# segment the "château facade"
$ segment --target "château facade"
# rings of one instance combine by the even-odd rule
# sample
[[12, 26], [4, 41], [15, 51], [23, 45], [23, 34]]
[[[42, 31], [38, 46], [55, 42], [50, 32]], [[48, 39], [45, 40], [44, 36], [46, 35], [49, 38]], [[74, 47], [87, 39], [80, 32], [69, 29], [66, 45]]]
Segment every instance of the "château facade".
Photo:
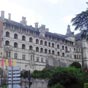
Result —
[[45, 25], [38, 26], [38, 23], [35, 23], [35, 27], [27, 25], [27, 22], [25, 17], [22, 17], [22, 19], [19, 23], [11, 20], [11, 14], [8, 15], [8, 19], [7, 20], [4, 16], [4, 11], [1, 11], [0, 24], [0, 58], [8, 59], [13, 58], [11, 59], [16, 59], [17, 65], [21, 67], [21, 71], [23, 69], [30, 69], [31, 71], [36, 70], [41, 70], [47, 66], [69, 66], [72, 62], [77, 61], [80, 63], [82, 63], [82, 54], [81, 49], [82, 47], [80, 38], [80, 34], [74, 35], [74, 32], [71, 32], [70, 27], [68, 24], [67, 31], [66, 35], [65, 35], [54, 33], [49, 32], [49, 29], [45, 27]]

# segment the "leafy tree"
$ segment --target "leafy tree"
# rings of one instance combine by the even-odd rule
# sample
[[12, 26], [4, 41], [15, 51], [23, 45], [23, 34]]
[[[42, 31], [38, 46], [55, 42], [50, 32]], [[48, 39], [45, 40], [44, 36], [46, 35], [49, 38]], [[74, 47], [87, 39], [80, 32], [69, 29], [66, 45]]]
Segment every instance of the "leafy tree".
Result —
[[83, 26], [84, 27], [88, 28], [88, 9], [76, 15], [72, 20], [73, 25], [75, 26], [75, 30], [80, 29], [78, 30], [82, 30]]
[[64, 88], [61, 84], [57, 83], [59, 84], [56, 84], [50, 88]]
[[22, 72], [21, 70], [21, 77], [26, 78], [28, 78], [30, 75], [30, 71], [23, 70]]
[[53, 75], [53, 77], [49, 80], [48, 85], [48, 86], [52, 86], [58, 83], [59, 83], [65, 87], [66, 88], [71, 88], [71, 86], [73, 86], [77, 84], [78, 84], [78, 80], [74, 75], [67, 72], [61, 72], [63, 73], [58, 73]]

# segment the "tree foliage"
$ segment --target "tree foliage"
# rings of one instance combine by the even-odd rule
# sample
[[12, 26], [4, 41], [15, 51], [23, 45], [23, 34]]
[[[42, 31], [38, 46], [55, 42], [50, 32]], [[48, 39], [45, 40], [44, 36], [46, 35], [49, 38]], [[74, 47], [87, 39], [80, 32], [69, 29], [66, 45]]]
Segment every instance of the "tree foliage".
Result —
[[48, 86], [52, 86], [59, 83], [65, 87], [66, 88], [71, 88], [71, 86], [73, 86], [77, 84], [78, 84], [78, 80], [74, 75], [69, 73], [70, 72], [61, 72], [63, 73], [58, 73], [53, 75], [53, 77], [49, 80], [48, 85]]
[[80, 29], [81, 31], [84, 26], [87, 28], [88, 28], [88, 8], [87, 10], [80, 13], [75, 16], [72, 20], [73, 25], [75, 26], [75, 30]]
[[79, 68], [71, 67], [54, 67], [51, 69], [46, 69], [48, 68], [41, 70], [43, 71], [35, 71], [32, 73], [32, 77], [34, 78], [43, 79], [49, 79], [49, 85], [48, 83], [49, 87], [49, 88], [53, 88], [54, 86], [55, 85], [59, 83], [60, 84], [63, 86], [65, 87], [63, 88], [83, 88], [84, 83], [88, 82], [88, 73], [84, 72]]
[[60, 84], [59, 83], [54, 85], [50, 88], [65, 88]]
[[30, 71], [23, 70], [22, 72], [21, 70], [21, 77], [26, 78], [28, 78], [30, 75]]

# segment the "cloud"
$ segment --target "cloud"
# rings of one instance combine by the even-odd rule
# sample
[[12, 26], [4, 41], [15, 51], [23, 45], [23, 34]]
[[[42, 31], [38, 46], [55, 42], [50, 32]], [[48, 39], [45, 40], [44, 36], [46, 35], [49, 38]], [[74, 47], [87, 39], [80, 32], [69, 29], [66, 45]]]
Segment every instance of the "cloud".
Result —
[[61, 3], [65, 0], [44, 0], [52, 4], [56, 4]]
[[0, 3], [0, 11], [3, 10], [5, 11], [5, 16], [7, 19], [7, 15], [6, 17], [7, 13], [11, 13], [11, 17], [13, 21], [14, 20], [20, 22], [21, 21], [21, 17], [24, 16], [27, 18], [28, 24], [32, 25], [36, 22], [37, 22], [41, 21], [42, 17], [40, 14], [36, 13], [36, 11], [31, 8], [28, 8], [28, 9], [22, 6], [17, 3], [11, 1], [10, 3], [10, 0], [5, 1], [7, 0], [2, 0]]

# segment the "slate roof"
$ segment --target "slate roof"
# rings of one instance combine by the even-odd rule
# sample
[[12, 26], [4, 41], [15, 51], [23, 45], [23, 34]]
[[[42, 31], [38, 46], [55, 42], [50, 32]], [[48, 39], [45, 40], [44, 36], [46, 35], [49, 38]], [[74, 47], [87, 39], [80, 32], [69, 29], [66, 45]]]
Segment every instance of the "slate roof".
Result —
[[[14, 26], [18, 28], [22, 28], [24, 30], [29, 30], [38, 34], [39, 36], [40, 31], [39, 33], [39, 28], [37, 31], [34, 27], [25, 25], [25, 26], [22, 24], [11, 20], [5, 19], [4, 22], [5, 23], [8, 25], [10, 25]], [[66, 40], [65, 37], [66, 39], [66, 35], [59, 34], [55, 33], [47, 32], [46, 31], [45, 36], [51, 36], [51, 37], [63, 40]], [[67, 41], [68, 41], [69, 40], [67, 40]], [[71, 42], [71, 41], [70, 40], [70, 42]]]
[[36, 33], [40, 32], [37, 30], [36, 31], [34, 27], [25, 25], [25, 26], [22, 24], [11, 20], [5, 19], [4, 23], [6, 23], [6, 24], [15, 26], [19, 28], [21, 28], [25, 30], [29, 30], [34, 32], [38, 32]]

